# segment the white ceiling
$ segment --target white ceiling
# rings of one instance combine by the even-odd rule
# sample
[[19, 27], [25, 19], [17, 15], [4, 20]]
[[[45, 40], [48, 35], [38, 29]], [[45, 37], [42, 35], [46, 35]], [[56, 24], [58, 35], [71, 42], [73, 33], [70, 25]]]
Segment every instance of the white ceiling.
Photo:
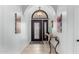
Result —
[[[22, 12], [24, 13], [26, 9], [29, 5], [20, 5], [21, 9], [22, 7]], [[53, 9], [54, 7], [55, 13], [57, 10], [58, 6], [56, 5], [50, 5]]]

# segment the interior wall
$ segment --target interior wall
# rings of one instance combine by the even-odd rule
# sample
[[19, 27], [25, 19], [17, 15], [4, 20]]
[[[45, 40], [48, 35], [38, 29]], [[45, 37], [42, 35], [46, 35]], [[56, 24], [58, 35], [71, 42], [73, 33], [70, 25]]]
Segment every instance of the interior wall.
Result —
[[[7, 6], [9, 5], [3, 5], [5, 6], [0, 6], [1, 7], [3, 8], [1, 9], [0, 10], [0, 15], [1, 17], [2, 15], [2, 20], [0, 16], [0, 20], [1, 24], [0, 22], [1, 26], [0, 24], [1, 28], [0, 29], [2, 28], [2, 29], [1, 33], [2, 31], [1, 35], [2, 39], [0, 37], [0, 39], [2, 43], [1, 47], [2, 45], [2, 49], [0, 49], [0, 53], [21, 53], [24, 47], [30, 43], [27, 41], [27, 37], [28, 33], [27, 35], [26, 32], [25, 25], [26, 25], [23, 19], [23, 17], [21, 9], [17, 4], [17, 6], [15, 5], [16, 6], [11, 5]], [[21, 33], [17, 34], [15, 34], [15, 13], [16, 13], [21, 16], [21, 24], [22, 22], [21, 27]], [[1, 11], [2, 9], [2, 13]]]
[[3, 18], [2, 13], [3, 7], [1, 5], [0, 7], [0, 50], [2, 47], [2, 16]]
[[76, 41], [79, 40], [79, 26], [78, 28], [79, 22], [79, 15], [78, 17], [79, 13], [79, 5], [75, 6], [74, 7], [74, 47], [73, 45], [74, 49], [74, 53], [79, 54], [79, 42]]
[[60, 42], [60, 49], [62, 50], [59, 50], [59, 53], [65, 53], [63, 54], [70, 53], [74, 53], [73, 48], [74, 41], [73, 43], [74, 37], [73, 39], [74, 35], [73, 37], [74, 31], [73, 33], [74, 29], [73, 31], [74, 26], [73, 28], [74, 20], [73, 22], [74, 18], [74, 10], [73, 6], [59, 6], [58, 9], [57, 15], [58, 13], [58, 15], [62, 13], [62, 33], [59, 33], [60, 40], [59, 38]]

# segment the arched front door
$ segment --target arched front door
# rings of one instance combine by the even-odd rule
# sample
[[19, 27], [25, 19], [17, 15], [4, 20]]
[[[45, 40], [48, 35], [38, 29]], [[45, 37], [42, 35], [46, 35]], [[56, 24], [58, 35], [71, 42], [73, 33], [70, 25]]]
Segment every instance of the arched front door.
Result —
[[45, 33], [49, 32], [48, 31], [48, 16], [46, 12], [42, 10], [38, 9], [40, 10], [35, 11], [32, 16], [31, 27], [31, 32], [32, 36], [31, 34], [32, 39], [30, 40], [34, 41], [37, 41], [48, 40], [47, 36], [45, 36]]

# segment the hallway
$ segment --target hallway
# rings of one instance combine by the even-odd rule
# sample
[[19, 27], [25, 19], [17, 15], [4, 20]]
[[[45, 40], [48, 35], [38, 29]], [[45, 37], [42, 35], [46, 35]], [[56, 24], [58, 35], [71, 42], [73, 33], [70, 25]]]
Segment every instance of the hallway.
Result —
[[[9, 53], [14, 54], [12, 53], [19, 54], [19, 53], [26, 54], [49, 54], [50, 50], [50, 47], [51, 47], [51, 52], [52, 50], [51, 54], [54, 54], [54, 50], [58, 52], [58, 54], [71, 54], [69, 53], [73, 54], [78, 53], [79, 55], [79, 26], [78, 28], [79, 22], [79, 6], [71, 5], [72, 6], [66, 5], [8, 5], [2, 6], [4, 5], [0, 5], [0, 54], [3, 53], [3, 54], [6, 53], [6, 54]], [[43, 44], [44, 43], [38, 41], [49, 41], [48, 39], [52, 40], [51, 41], [47, 43]], [[49, 48], [49, 43], [50, 45], [51, 43], [51, 45]]]
[[[49, 45], [47, 44], [45, 45], [41, 42], [31, 42], [29, 46], [27, 48], [26, 46], [22, 53], [23, 54], [49, 54], [50, 50]], [[54, 50], [52, 53], [54, 54]]]

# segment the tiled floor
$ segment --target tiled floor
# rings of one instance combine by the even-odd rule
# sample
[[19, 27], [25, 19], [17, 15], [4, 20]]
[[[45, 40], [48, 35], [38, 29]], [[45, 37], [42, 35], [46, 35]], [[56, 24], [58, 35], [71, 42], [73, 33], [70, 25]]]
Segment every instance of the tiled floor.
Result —
[[50, 50], [49, 46], [46, 44], [45, 46], [43, 43], [39, 42], [31, 42], [31, 44], [23, 50], [22, 54], [49, 54]]

